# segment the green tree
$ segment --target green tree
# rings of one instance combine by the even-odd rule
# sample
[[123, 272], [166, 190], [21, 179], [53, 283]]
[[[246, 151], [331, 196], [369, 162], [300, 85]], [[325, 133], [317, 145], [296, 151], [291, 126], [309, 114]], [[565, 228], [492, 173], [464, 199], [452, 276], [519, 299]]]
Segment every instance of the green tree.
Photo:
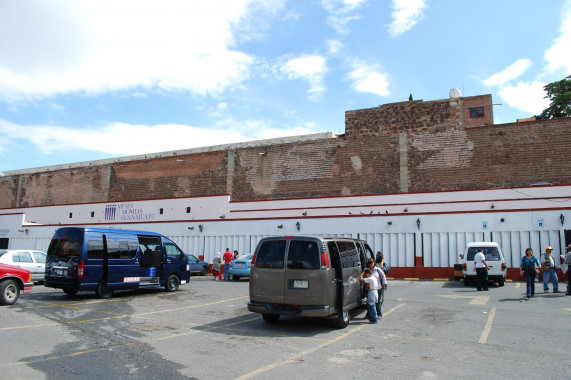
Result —
[[551, 101], [550, 106], [541, 112], [541, 117], [549, 119], [565, 117], [571, 117], [571, 74], [564, 79], [548, 84], [544, 88], [548, 95], [544, 97]]

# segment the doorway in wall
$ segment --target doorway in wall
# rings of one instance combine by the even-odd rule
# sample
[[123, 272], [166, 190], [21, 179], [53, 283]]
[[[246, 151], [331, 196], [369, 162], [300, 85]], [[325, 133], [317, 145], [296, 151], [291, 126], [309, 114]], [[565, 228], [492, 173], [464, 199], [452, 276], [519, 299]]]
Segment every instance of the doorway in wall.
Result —
[[0, 249], [8, 249], [9, 238], [0, 238]]

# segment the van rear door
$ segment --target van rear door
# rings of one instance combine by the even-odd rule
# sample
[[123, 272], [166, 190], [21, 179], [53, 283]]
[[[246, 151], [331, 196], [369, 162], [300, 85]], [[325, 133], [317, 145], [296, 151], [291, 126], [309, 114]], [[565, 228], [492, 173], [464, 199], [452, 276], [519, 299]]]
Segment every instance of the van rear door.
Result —
[[75, 287], [79, 286], [78, 277], [78, 265], [83, 259], [83, 243], [84, 237], [82, 229], [74, 228], [59, 228], [53, 236], [48, 249], [45, 269], [46, 279], [45, 286], [50, 287]]
[[259, 243], [254, 264], [251, 273], [255, 281], [250, 281], [250, 298], [253, 302], [285, 304], [285, 298], [284, 286], [285, 280], [285, 254], [287, 242], [285, 238], [271, 239], [263, 240]]
[[320, 245], [318, 240], [294, 239], [290, 239], [287, 253], [286, 264], [285, 287], [285, 296], [284, 303], [292, 305], [314, 305], [319, 306], [324, 305], [324, 285], [325, 277], [322, 269]]

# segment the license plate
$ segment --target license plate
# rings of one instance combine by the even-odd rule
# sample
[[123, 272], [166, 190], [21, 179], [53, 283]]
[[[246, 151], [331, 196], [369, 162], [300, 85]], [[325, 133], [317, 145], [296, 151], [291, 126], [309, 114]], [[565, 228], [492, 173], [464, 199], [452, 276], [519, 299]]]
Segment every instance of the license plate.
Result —
[[301, 289], [307, 289], [308, 287], [308, 280], [294, 280], [294, 288]]
[[244, 264], [237, 264], [238, 269], [239, 268], [243, 268], [244, 266]]
[[55, 269], [54, 271], [56, 276], [63, 276], [64, 274], [64, 269]]

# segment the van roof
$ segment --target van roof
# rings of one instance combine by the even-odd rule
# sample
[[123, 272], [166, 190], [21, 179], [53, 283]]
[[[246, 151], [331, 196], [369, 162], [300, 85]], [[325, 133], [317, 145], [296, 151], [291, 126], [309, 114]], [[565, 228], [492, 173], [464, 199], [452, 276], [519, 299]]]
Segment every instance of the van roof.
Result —
[[467, 244], [467, 247], [499, 247], [499, 244], [495, 242], [471, 242]]

